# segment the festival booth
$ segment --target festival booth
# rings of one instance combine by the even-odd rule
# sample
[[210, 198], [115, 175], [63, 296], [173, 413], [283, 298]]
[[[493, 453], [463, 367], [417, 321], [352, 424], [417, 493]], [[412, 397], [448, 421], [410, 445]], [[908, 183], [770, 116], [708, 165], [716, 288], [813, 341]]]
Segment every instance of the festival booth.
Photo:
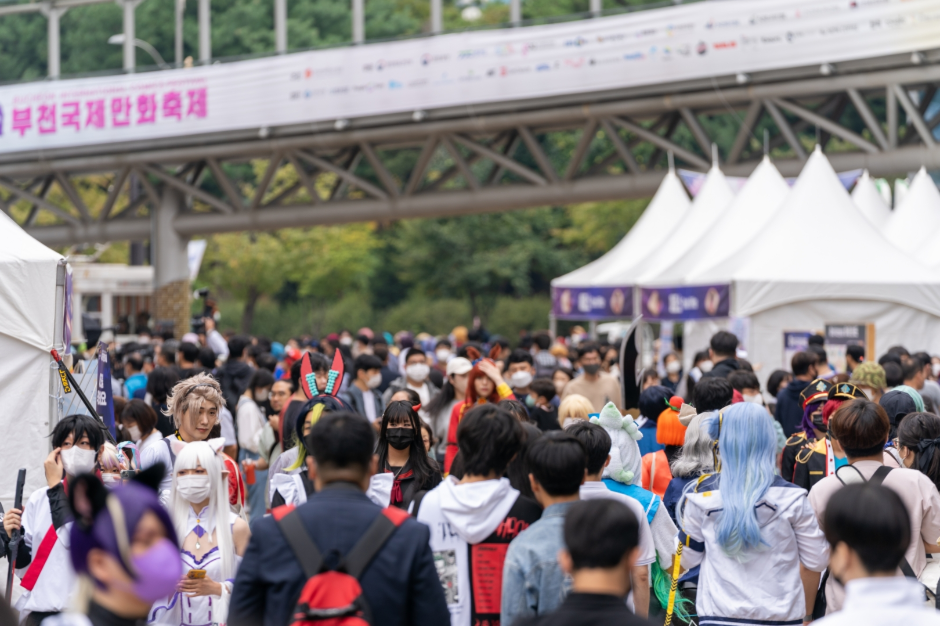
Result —
[[8, 510], [13, 500], [18, 468], [27, 468], [25, 495], [46, 484], [42, 463], [50, 452], [49, 435], [58, 415], [57, 400], [61, 388], [50, 350], [54, 347], [61, 352], [69, 342], [66, 310], [70, 291], [70, 273], [63, 257], [34, 239], [4, 213], [0, 212], [0, 356], [0, 408], [0, 432], [4, 433], [2, 453], [0, 457], [0, 500]]
[[851, 196], [853, 201], [858, 208], [872, 223], [878, 229], [882, 229], [892, 216], [891, 208], [887, 205], [870, 176], [868, 170], [865, 170], [857, 182]]
[[[684, 350], [687, 356], [707, 347], [711, 334], [719, 328], [729, 328], [738, 334], [763, 381], [777, 368], [789, 369], [788, 337], [795, 334], [807, 337], [811, 332], [827, 329], [827, 342], [862, 343], [871, 355], [892, 345], [907, 344], [934, 353], [940, 351], [940, 273], [934, 272], [888, 242], [858, 210], [823, 153], [816, 149], [784, 202], [752, 237], [721, 261], [690, 271], [685, 283], [708, 286], [701, 306], [686, 318], [700, 321], [685, 325]], [[667, 308], [650, 309], [654, 289], [640, 288], [644, 317], [661, 320]], [[825, 259], [833, 250], [819, 249], [820, 241], [844, 241], [839, 258]]]
[[671, 168], [650, 203], [636, 223], [618, 244], [600, 258], [570, 273], [552, 280], [553, 317], [557, 319], [580, 320], [602, 320], [634, 317], [634, 268], [661, 249], [664, 242], [683, 220], [692, 205], [679, 178]]
[[906, 251], [929, 267], [937, 267], [940, 263], [940, 251], [937, 238], [940, 233], [940, 194], [932, 178], [922, 167], [912, 181], [901, 205], [896, 209], [895, 214], [888, 222], [885, 232], [886, 236], [898, 247]]

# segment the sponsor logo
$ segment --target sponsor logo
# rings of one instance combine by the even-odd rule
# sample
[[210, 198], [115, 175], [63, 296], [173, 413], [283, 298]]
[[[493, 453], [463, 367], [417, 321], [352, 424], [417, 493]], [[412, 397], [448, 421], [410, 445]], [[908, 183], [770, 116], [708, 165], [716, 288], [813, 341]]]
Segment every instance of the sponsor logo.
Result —
[[597, 43], [607, 43], [611, 42], [620, 41], [626, 39], [626, 35], [622, 33], [614, 33], [616, 34], [604, 35], [597, 35]]
[[696, 46], [696, 51], [699, 56], [707, 54], [708, 46], [704, 41], [700, 41]]
[[[770, 36], [760, 36], [760, 43], [764, 45], [769, 45], [780, 44], [784, 42], [784, 39], [782, 35], [774, 35]], [[744, 42], [742, 39], [742, 45]]]
[[623, 57], [624, 60], [633, 61], [641, 60], [645, 59], [645, 55], [643, 52], [638, 51], [624, 54]]
[[541, 63], [543, 64], [539, 64], [535, 67], [537, 72], [549, 71], [552, 67], [550, 65], [546, 63]]
[[401, 89], [405, 86], [400, 82], [395, 80], [390, 80], [388, 84], [388, 88], [391, 90], [396, 90]]
[[574, 68], [578, 68], [585, 64], [585, 59], [582, 57], [574, 59], [565, 59], [564, 63], [566, 67]]
[[578, 293], [577, 304], [577, 308], [579, 312], [586, 313], [598, 309], [605, 309], [607, 305], [606, 299], [601, 295], [595, 295], [585, 292]]
[[482, 57], [486, 55], [486, 51], [483, 49], [473, 49], [469, 50], [463, 50], [458, 53], [457, 58], [460, 60], [465, 60]]
[[682, 56], [689, 56], [691, 53], [691, 46], [688, 44], [683, 44], [676, 47], [677, 53]]
[[588, 44], [588, 40], [584, 37], [578, 36], [576, 38], [564, 41], [564, 47], [580, 47]]
[[393, 59], [391, 60], [380, 60], [375, 63], [375, 69], [379, 71], [390, 68], [408, 66], [412, 64], [412, 59]]
[[339, 86], [332, 88], [330, 91], [331, 94], [344, 94], [349, 92], [349, 87], [347, 86]]
[[708, 20], [705, 25], [708, 30], [742, 26], [740, 20], [734, 19], [716, 20], [712, 18]]
[[428, 53], [424, 53], [426, 54], [421, 55], [420, 61], [422, 66], [427, 66], [433, 63], [436, 63], [446, 61], [449, 59], [449, 55], [443, 54], [437, 54], [433, 55]]
[[751, 17], [749, 21], [751, 25], [781, 22], [786, 21], [787, 18], [786, 13], [780, 12], [781, 13], [761, 14], [756, 14]]
[[416, 79], [409, 82], [407, 86], [410, 88], [421, 87], [427, 86], [429, 82], [427, 78], [422, 78], [420, 79]]
[[523, 55], [527, 54], [530, 52], [536, 52], [553, 49], [556, 47], [555, 40], [541, 40], [539, 41], [534, 41], [523, 44]]
[[732, 49], [738, 46], [736, 41], [726, 41], [724, 42], [717, 42], [713, 43], [713, 48], [717, 50], [728, 49]]
[[495, 53], [498, 57], [502, 57], [509, 56], [515, 53], [514, 47], [510, 44], [503, 44], [496, 47]]

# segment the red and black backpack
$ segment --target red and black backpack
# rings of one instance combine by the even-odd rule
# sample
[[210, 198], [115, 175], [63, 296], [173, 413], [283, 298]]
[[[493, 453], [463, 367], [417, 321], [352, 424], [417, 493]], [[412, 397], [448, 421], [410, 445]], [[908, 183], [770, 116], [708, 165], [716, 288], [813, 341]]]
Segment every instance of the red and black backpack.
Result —
[[384, 509], [349, 552], [342, 558], [335, 569], [331, 570], [325, 566], [321, 552], [309, 535], [293, 506], [285, 505], [271, 511], [307, 578], [289, 622], [294, 626], [369, 626], [373, 624], [371, 612], [363, 593], [359, 580], [368, 565], [395, 531], [409, 516], [408, 512], [392, 507]]

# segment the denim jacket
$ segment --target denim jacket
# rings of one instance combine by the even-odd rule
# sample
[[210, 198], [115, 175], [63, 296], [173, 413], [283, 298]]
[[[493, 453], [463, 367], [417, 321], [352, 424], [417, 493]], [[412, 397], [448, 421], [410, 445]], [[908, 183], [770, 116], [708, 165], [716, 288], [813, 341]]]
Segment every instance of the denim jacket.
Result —
[[511, 542], [504, 563], [503, 575], [501, 624], [509, 626], [519, 618], [546, 614], [555, 610], [561, 605], [570, 588], [570, 578], [563, 573], [557, 561], [558, 551], [564, 547], [564, 520], [571, 503], [553, 504], [545, 509], [541, 518]]

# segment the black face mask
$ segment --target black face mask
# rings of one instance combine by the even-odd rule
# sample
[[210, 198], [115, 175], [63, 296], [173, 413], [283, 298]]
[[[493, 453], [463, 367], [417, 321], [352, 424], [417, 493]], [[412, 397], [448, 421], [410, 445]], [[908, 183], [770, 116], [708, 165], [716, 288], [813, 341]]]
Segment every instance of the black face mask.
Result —
[[599, 364], [586, 364], [582, 367], [587, 374], [592, 375], [597, 374], [600, 369], [601, 365]]
[[409, 428], [388, 428], [386, 431], [386, 438], [389, 445], [397, 450], [404, 450], [409, 448], [415, 440], [415, 433], [413, 429]]

